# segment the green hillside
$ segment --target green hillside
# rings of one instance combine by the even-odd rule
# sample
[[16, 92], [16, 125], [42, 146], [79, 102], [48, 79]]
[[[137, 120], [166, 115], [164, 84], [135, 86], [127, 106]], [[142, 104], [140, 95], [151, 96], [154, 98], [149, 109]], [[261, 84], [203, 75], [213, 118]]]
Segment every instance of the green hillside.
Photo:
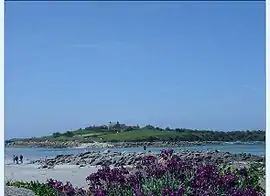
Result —
[[103, 126], [99, 127], [88, 127], [83, 129], [79, 129], [74, 131], [68, 131], [63, 133], [57, 132], [49, 136], [37, 137], [21, 139], [15, 139], [6, 141], [6, 143], [13, 141], [25, 141], [29, 140], [36, 141], [43, 141], [47, 140], [54, 141], [74, 141], [74, 140], [82, 142], [98, 141], [109, 142], [125, 142], [148, 141], [229, 141], [265, 141], [265, 131], [231, 131], [227, 132], [215, 131], [193, 130], [189, 129], [172, 129], [168, 128], [164, 129], [149, 125], [143, 128], [137, 127], [128, 127], [124, 129], [116, 130], [109, 130]]

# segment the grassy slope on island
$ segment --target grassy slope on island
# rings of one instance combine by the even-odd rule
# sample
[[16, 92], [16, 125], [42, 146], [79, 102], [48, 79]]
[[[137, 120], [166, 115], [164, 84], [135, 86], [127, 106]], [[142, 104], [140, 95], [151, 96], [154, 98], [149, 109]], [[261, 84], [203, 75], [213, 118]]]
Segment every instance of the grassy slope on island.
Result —
[[116, 141], [114, 142], [121, 141], [163, 141], [229, 141], [227, 142], [234, 141], [244, 141], [242, 142], [251, 141], [265, 141], [265, 133], [260, 131], [248, 132], [223, 132], [201, 131], [183, 131], [179, 132], [173, 131], [166, 131], [152, 130], [146, 129], [144, 130], [136, 130], [127, 132], [115, 133], [106, 134], [101, 136], [104, 141]]
[[66, 141], [76, 141], [84, 143], [95, 141], [112, 142], [125, 142], [154, 141], [191, 141], [189, 142], [198, 141], [224, 141], [229, 142], [240, 141], [244, 142], [259, 141], [265, 141], [265, 131], [230, 131], [226, 132], [220, 131], [206, 131], [202, 130], [180, 129], [179, 128], [173, 129], [168, 128], [164, 129], [148, 125], [148, 126], [140, 128], [140, 127], [128, 129], [121, 131], [109, 130], [104, 127], [88, 127], [83, 129], [79, 129], [74, 131], [69, 131], [62, 133], [56, 132], [49, 136], [37, 137], [21, 139], [17, 139], [7, 140], [6, 143], [14, 142], [19, 141], [34, 141], [39, 142], [48, 140], [51, 141], [65, 142]]

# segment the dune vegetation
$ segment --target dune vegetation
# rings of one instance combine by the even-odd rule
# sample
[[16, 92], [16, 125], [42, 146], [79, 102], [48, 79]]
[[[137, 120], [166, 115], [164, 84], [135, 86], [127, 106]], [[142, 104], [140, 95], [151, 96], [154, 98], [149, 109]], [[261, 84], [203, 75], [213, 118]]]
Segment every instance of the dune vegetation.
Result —
[[31, 182], [7, 182], [6, 185], [28, 188], [34, 191], [37, 195], [44, 196], [54, 196], [58, 195], [69, 196], [77, 195], [86, 196], [170, 196], [200, 196], [204, 195], [219, 196], [256, 196], [265, 195], [265, 192], [261, 185], [261, 179], [265, 179], [265, 171], [258, 167], [252, 166], [248, 168], [235, 168], [223, 166], [210, 162], [200, 161], [194, 162], [183, 160], [173, 154], [173, 150], [169, 149], [161, 151], [161, 156], [163, 158], [158, 160], [156, 156], [148, 155], [142, 158], [140, 167], [133, 170], [128, 170], [124, 167], [116, 168], [112, 168], [105, 166], [96, 172], [86, 176], [86, 180], [90, 186], [86, 189], [73, 187], [70, 182], [63, 183], [54, 179], [48, 179], [47, 183]]

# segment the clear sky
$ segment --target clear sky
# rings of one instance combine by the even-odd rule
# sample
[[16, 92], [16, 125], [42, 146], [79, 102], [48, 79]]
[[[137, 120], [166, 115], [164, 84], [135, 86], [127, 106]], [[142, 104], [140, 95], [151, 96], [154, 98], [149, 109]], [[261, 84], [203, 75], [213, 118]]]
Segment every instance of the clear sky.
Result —
[[169, 3], [165, 2], [154, 3], [132, 2], [121, 3], [67, 2], [8, 2], [6, 6], [5, 25], [5, 138], [36, 136], [83, 127], [93, 124], [103, 124], [113, 121], [129, 124], [152, 124], [156, 126], [163, 126], [218, 130], [248, 130], [265, 128], [265, 2], [193, 2], [188, 3], [180, 2]]

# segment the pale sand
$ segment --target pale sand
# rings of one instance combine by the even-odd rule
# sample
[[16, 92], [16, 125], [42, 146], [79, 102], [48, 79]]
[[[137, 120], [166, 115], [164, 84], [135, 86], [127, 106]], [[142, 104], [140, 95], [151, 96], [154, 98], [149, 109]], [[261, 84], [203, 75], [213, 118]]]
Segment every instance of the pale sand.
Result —
[[58, 165], [53, 169], [38, 169], [39, 165], [33, 164], [26, 164], [22, 165], [5, 165], [5, 180], [11, 180], [16, 181], [14, 180], [23, 181], [35, 181], [46, 182], [47, 179], [51, 178], [65, 182], [67, 181], [71, 182], [74, 186], [83, 187], [87, 188], [86, 178], [89, 174], [97, 171], [100, 167], [90, 166], [82, 168], [81, 167], [80, 169], [78, 165]]

